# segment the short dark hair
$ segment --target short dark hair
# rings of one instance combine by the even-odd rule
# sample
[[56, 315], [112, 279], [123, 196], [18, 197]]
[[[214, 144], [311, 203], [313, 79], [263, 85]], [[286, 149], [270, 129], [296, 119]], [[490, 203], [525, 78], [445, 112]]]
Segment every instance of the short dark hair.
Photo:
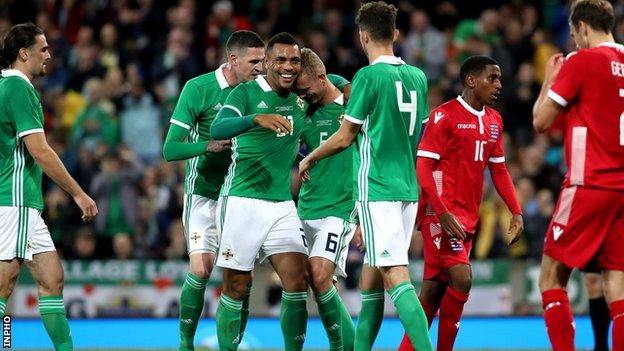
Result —
[[614, 27], [615, 19], [613, 6], [606, 0], [579, 0], [572, 4], [569, 20], [572, 25], [576, 28], [581, 20], [582, 21], [589, 25], [592, 29], [604, 32], [605, 33], [610, 33]]
[[24, 48], [28, 48], [35, 44], [37, 36], [44, 34], [42, 30], [34, 24], [30, 22], [19, 24], [12, 26], [4, 37], [2, 50], [0, 50], [0, 68], [7, 68], [16, 61], [20, 49]]
[[258, 34], [252, 31], [244, 30], [240, 30], [232, 33], [228, 39], [226, 45], [226, 50], [229, 54], [234, 51], [239, 51], [243, 49], [252, 48], [264, 48], [264, 43]]
[[394, 37], [395, 24], [397, 15], [397, 8], [393, 5], [388, 4], [383, 1], [374, 1], [362, 5], [358, 11], [355, 21], [360, 30], [368, 32], [372, 40], [378, 42], [385, 42], [392, 41]]
[[296, 45], [300, 47], [301, 47], [296, 39], [290, 34], [286, 32], [282, 32], [273, 36], [267, 43], [266, 47], [266, 51], [267, 53], [271, 51], [275, 45], [275, 44]]
[[468, 75], [477, 75], [481, 73], [488, 65], [500, 65], [497, 61], [487, 56], [480, 55], [476, 55], [467, 58], [462, 64], [460, 70], [460, 78], [461, 82], [465, 87], [465, 80]]

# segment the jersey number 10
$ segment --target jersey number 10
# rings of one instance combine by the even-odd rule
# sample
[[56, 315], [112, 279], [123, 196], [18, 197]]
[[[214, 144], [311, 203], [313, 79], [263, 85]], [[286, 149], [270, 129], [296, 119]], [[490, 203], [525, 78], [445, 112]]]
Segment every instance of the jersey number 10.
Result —
[[410, 114], [409, 125], [409, 136], [413, 135], [415, 130], [417, 114], [417, 98], [416, 91], [410, 90], [409, 93], [411, 102], [403, 102], [403, 92], [402, 85], [401, 81], [395, 81], [397, 97], [398, 107], [400, 112], [405, 112]]

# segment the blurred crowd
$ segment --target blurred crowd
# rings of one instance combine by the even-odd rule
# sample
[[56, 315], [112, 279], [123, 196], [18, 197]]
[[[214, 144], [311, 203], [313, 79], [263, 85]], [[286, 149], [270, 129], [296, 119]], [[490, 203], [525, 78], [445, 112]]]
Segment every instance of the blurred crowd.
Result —
[[[162, 145], [172, 110], [183, 85], [190, 78], [215, 69], [224, 61], [223, 47], [230, 33], [242, 29], [254, 30], [266, 39], [282, 30], [292, 33], [321, 57], [330, 73], [338, 73], [351, 80], [356, 70], [368, 63], [359, 45], [354, 16], [360, 1], [316, 0], [226, 0], [210, 1], [188, 0], [4, 0], [0, 9], [0, 36], [13, 24], [31, 20], [43, 29], [54, 57], [48, 67], [48, 76], [35, 81], [43, 101], [48, 139], [71, 173], [98, 203], [100, 213], [94, 223], [84, 226], [71, 198], [49, 181], [45, 183], [45, 216], [59, 250], [65, 258], [176, 259], [185, 257], [185, 242], [181, 223], [184, 170], [184, 162], [166, 163], [162, 157]], [[531, 108], [539, 90], [546, 61], [552, 53], [571, 50], [567, 21], [569, 4], [564, 1], [410, 1], [392, 1], [400, 10], [397, 25], [401, 33], [395, 48], [397, 56], [423, 69], [430, 81], [430, 108], [456, 96], [462, 90], [458, 77], [462, 59], [475, 54], [489, 55], [500, 63], [503, 73], [503, 93], [496, 107], [504, 116], [507, 163], [524, 209], [526, 231], [523, 240], [511, 248], [507, 248], [505, 234], [510, 215], [490, 184], [466, 184], [485, 188], [478, 236], [473, 255], [478, 259], [499, 257], [536, 258], [540, 256], [545, 233], [565, 170], [562, 153], [561, 130], [556, 125], [548, 135], [536, 135], [531, 128]], [[618, 21], [614, 32], [618, 42], [624, 38], [624, 0], [615, 4]], [[414, 259], [421, 256], [420, 236], [415, 234], [411, 252]], [[354, 250], [350, 258], [357, 261], [361, 255]]]

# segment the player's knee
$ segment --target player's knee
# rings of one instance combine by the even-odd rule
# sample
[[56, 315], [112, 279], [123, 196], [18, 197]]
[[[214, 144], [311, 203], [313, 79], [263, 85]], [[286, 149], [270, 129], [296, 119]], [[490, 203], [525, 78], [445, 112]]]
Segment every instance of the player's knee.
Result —
[[310, 283], [312, 288], [315, 292], [320, 293], [324, 292], [330, 289], [333, 284], [333, 272], [316, 271], [313, 269], [311, 278]]
[[282, 277], [282, 284], [285, 292], [290, 292], [307, 291], [309, 285], [310, 279], [308, 270], [304, 270], [300, 272], [295, 274], [289, 274]]
[[247, 292], [247, 282], [239, 279], [227, 282], [229, 281], [223, 281], [223, 293], [229, 297], [238, 300], [242, 300], [246, 298]]
[[197, 265], [192, 265], [190, 268], [191, 273], [197, 277], [201, 279], [207, 279], [210, 277], [212, 270], [213, 267], [210, 265], [199, 264]]
[[53, 296], [58, 296], [62, 295], [64, 284], [63, 277], [61, 276], [59, 277], [51, 278], [38, 282], [38, 291], [40, 295]]
[[464, 275], [462, 276], [456, 277], [455, 276], [453, 280], [449, 282], [451, 287], [455, 290], [465, 294], [468, 294], [470, 291], [472, 283], [472, 277], [469, 275]]

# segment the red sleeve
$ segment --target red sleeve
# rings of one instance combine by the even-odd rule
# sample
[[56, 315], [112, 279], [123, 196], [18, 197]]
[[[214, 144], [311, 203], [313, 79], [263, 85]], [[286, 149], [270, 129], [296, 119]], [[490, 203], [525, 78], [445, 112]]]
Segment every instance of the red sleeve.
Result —
[[[488, 163], [505, 163], [505, 156], [503, 142], [503, 131], [502, 118], [499, 114], [497, 117], [498, 122], [496, 133], [496, 141], [494, 147], [491, 151], [488, 157]], [[493, 136], [494, 131], [490, 131], [490, 137], [494, 137]], [[495, 127], [490, 127], [493, 128]]]
[[500, 163], [493, 163], [488, 163], [493, 183], [497, 192], [501, 197], [509, 209], [512, 214], [522, 214], [522, 211], [517, 199], [515, 189], [509, 173], [504, 162]]
[[548, 93], [548, 97], [557, 102], [560, 106], [564, 107], [578, 96], [585, 77], [586, 68], [588, 64], [587, 59], [587, 53], [582, 52], [578, 53], [574, 52], [567, 56], [555, 81]]
[[433, 175], [433, 171], [438, 161], [428, 157], [417, 157], [416, 170], [418, 183], [422, 191], [423, 196], [432, 207], [437, 216], [439, 216], [448, 211], [439, 196]]
[[447, 121], [449, 118], [448, 114], [443, 109], [436, 109], [431, 112], [421, 140], [418, 146], [417, 156], [425, 157], [437, 160], [439, 160], [445, 148], [448, 139], [447, 132]]

